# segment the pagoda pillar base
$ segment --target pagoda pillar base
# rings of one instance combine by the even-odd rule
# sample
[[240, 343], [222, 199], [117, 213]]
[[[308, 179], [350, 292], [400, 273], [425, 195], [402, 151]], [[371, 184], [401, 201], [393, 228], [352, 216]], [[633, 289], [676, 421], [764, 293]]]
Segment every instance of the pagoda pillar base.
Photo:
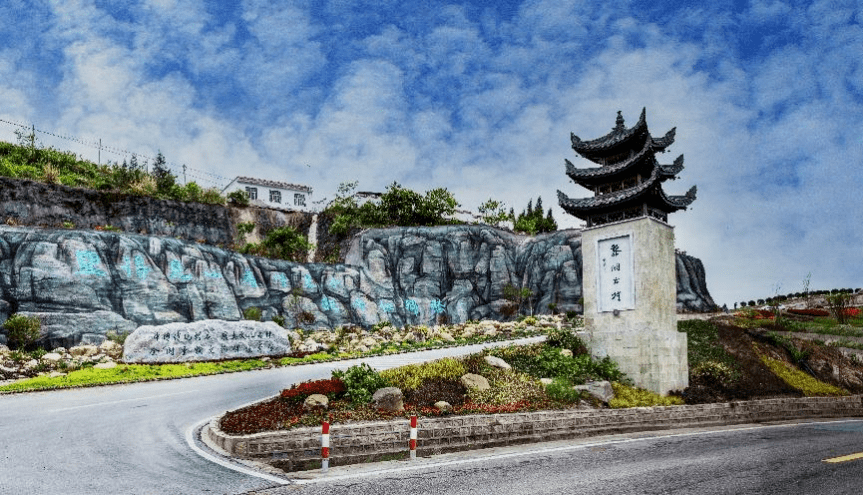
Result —
[[647, 216], [586, 229], [582, 234], [584, 310], [586, 331], [592, 355], [598, 358], [608, 356], [616, 362], [621, 370], [638, 386], [662, 395], [685, 389], [688, 385], [687, 335], [677, 331], [676, 297], [676, 266], [673, 228], [664, 222]]

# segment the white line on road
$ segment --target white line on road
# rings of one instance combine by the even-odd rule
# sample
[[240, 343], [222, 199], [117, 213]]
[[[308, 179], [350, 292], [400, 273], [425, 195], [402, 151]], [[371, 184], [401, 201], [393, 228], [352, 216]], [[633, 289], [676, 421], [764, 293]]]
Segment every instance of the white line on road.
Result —
[[151, 399], [170, 396], [192, 393], [197, 392], [197, 390], [190, 390], [188, 391], [178, 392], [155, 395], [143, 397], [137, 397], [133, 398], [87, 404], [56, 409], [52, 412], [57, 412], [66, 411], [90, 407], [95, 407], [116, 404], [125, 402], [146, 400]]

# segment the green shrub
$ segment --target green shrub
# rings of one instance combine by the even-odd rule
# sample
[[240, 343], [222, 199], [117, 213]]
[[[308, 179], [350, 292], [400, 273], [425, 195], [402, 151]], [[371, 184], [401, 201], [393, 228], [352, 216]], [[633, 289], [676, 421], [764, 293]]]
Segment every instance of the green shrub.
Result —
[[379, 373], [365, 363], [352, 366], [345, 371], [335, 370], [332, 373], [332, 378], [338, 378], [344, 383], [347, 391], [347, 395], [355, 405], [366, 404], [370, 402], [375, 391], [388, 386], [387, 381], [382, 378]]
[[227, 196], [227, 200], [231, 203], [241, 206], [249, 206], [250, 198], [248, 192], [241, 190], [236, 190], [231, 192]]
[[678, 330], [687, 334], [688, 361], [690, 370], [690, 377], [694, 377], [693, 371], [704, 370], [708, 373], [712, 370], [720, 370], [714, 365], [705, 363], [712, 363], [721, 364], [723, 368], [729, 370], [728, 374], [719, 371], [719, 377], [725, 379], [724, 384], [729, 385], [739, 380], [742, 376], [742, 368], [738, 361], [728, 352], [719, 340], [718, 329], [713, 322], [701, 320], [678, 321]]
[[259, 307], [248, 307], [243, 312], [244, 319], [248, 320], [257, 321], [261, 321], [262, 311]]
[[16, 314], [11, 316], [4, 322], [3, 327], [6, 331], [8, 347], [11, 349], [29, 349], [34, 347], [35, 343], [41, 335], [41, 323], [39, 318]]
[[555, 378], [551, 384], [547, 385], [545, 390], [547, 395], [553, 400], [566, 403], [574, 403], [579, 401], [581, 397], [580, 391], [574, 390], [572, 382], [564, 378]]
[[407, 365], [383, 371], [379, 374], [392, 386], [397, 387], [404, 391], [416, 389], [422, 385], [426, 380], [435, 379], [457, 379], [467, 372], [463, 363], [457, 359], [451, 358], [445, 358], [438, 360], [424, 363]]
[[225, 205], [225, 199], [217, 188], [209, 188], [204, 190], [200, 198], [200, 202], [206, 204]]
[[552, 347], [564, 349], [568, 349], [573, 352], [573, 355], [587, 354], [588, 352], [587, 348], [583, 341], [570, 329], [561, 329], [551, 328], [546, 333], [546, 344]]
[[272, 317], [272, 321], [279, 325], [280, 326], [284, 327], [284, 323], [285, 321], [284, 317], [277, 315], [276, 315]]
[[609, 407], [614, 408], [644, 407], [657, 406], [684, 405], [684, 401], [680, 397], [672, 396], [663, 397], [653, 392], [616, 382], [612, 382], [612, 386], [615, 394], [615, 399], [608, 400]]
[[130, 331], [118, 331], [116, 329], [110, 330], [105, 334], [107, 339], [116, 343], [123, 345], [126, 339], [132, 332]]
[[589, 354], [565, 356], [560, 353], [561, 349], [542, 344], [534, 344], [526, 346], [513, 346], [488, 350], [488, 354], [500, 357], [515, 369], [536, 378], [564, 378], [576, 384], [581, 384], [590, 379], [618, 380], [623, 380], [623, 373], [619, 371], [616, 363], [607, 357], [599, 361], [593, 360]]

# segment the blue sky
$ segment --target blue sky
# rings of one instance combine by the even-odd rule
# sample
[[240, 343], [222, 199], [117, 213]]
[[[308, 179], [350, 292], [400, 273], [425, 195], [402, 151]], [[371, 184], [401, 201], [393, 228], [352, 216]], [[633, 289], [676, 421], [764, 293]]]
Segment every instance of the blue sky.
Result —
[[[665, 190], [676, 195], [697, 184], [699, 198], [688, 211], [671, 215], [677, 246], [704, 261], [709, 289], [719, 304], [751, 299], [801, 290], [803, 277], [812, 272], [812, 288], [863, 287], [863, 203], [859, 191], [863, 190], [863, 8], [860, 1], [781, 2], [765, 1], [659, 2], [584, 2], [561, 0], [475, 2], [317, 1], [181, 1], [6, 0], [0, 7], [0, 118], [147, 156], [161, 150], [173, 165], [186, 164], [204, 186], [227, 184], [213, 176], [249, 175], [312, 185], [316, 199], [333, 196], [340, 181], [359, 180], [360, 190], [382, 190], [394, 180], [419, 191], [445, 186], [470, 210], [492, 196], [519, 210], [539, 195], [563, 228], [580, 225], [555, 205], [557, 188], [574, 198], [589, 195], [564, 176], [564, 158], [588, 167], [569, 147], [570, 131], [587, 140], [609, 132], [619, 109], [632, 125], [644, 106], [654, 136], [677, 126], [677, 138], [664, 162], [684, 153], [686, 169]], [[43, 143], [96, 159], [95, 148], [39, 133]], [[0, 122], [0, 139], [14, 141], [14, 126]], [[122, 160], [123, 155], [103, 151], [101, 159]]]

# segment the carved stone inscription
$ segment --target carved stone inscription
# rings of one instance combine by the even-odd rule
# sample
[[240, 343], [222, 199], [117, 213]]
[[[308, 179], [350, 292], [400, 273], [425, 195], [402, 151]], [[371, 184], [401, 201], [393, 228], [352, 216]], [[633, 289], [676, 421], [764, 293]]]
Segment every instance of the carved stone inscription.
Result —
[[598, 265], [597, 269], [598, 277], [598, 308], [599, 312], [630, 309], [634, 308], [633, 262], [631, 236], [627, 235], [608, 239], [598, 240], [597, 245]]
[[124, 358], [125, 362], [148, 363], [158, 363], [238, 359], [266, 356], [288, 355], [291, 351], [291, 332], [273, 322], [209, 320], [201, 320], [189, 323], [172, 323], [155, 326], [144, 325], [137, 328], [126, 340], [124, 346]]

